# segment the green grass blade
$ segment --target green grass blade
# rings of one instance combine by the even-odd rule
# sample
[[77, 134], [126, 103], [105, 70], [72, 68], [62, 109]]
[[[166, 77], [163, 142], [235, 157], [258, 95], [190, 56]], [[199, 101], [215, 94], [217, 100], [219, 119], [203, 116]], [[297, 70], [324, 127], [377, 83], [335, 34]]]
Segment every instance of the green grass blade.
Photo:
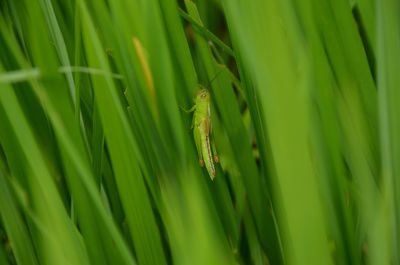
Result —
[[[260, 177], [254, 160], [253, 160], [249, 142], [243, 141], [243, 139], [249, 139], [244, 127], [239, 110], [232, 88], [229, 76], [223, 71], [215, 81], [212, 86], [213, 88], [212, 92], [215, 97], [216, 103], [231, 142], [236, 142], [232, 147], [234, 152], [237, 165], [247, 189], [253, 191], [248, 194], [251, 208], [253, 213], [255, 213], [255, 221], [262, 237], [261, 240], [266, 248], [272, 262], [277, 263], [283, 262], [278, 241], [278, 236], [274, 226], [273, 218], [269, 210], [268, 201], [268, 197], [262, 181]], [[224, 70], [224, 67], [218, 66], [212, 56], [210, 48], [206, 40], [202, 39], [196, 39], [210, 80], [220, 71]], [[200, 23], [200, 19], [196, 7], [190, 0], [185, 2], [189, 14], [193, 17]], [[239, 143], [238, 139], [242, 139]]]
[[[275, 198], [274, 202], [279, 202], [277, 207], [278, 215], [277, 219], [283, 236], [282, 240], [286, 261], [291, 264], [332, 264], [329, 252], [328, 240], [325, 230], [324, 216], [320, 202], [317, 180], [312, 161], [309, 156], [308, 133], [309, 121], [308, 116], [309, 65], [301, 43], [289, 2], [258, 1], [253, 3], [244, 3], [224, 1], [224, 7], [233, 30], [237, 33], [238, 45], [245, 59], [244, 63], [251, 65], [252, 78], [261, 98], [262, 107], [267, 126], [267, 132], [271, 145], [271, 153], [276, 170], [276, 176], [272, 180]], [[307, 237], [307, 248], [302, 242]]]
[[[385, 199], [382, 206], [385, 219], [381, 220], [381, 229], [374, 234], [375, 238], [371, 242], [374, 246], [374, 251], [371, 255], [372, 260], [371, 264], [400, 264], [400, 258], [398, 254], [400, 246], [399, 238], [400, 232], [398, 228], [400, 223], [400, 193], [396, 188], [400, 182], [400, 167], [398, 161], [400, 154], [400, 146], [398, 142], [398, 138], [400, 130], [398, 111], [400, 90], [399, 92], [400, 79], [397, 70], [400, 65], [400, 53], [399, 49], [400, 41], [400, 27], [398, 23], [400, 18], [399, 5], [398, 1], [385, 0], [383, 1], [377, 1], [377, 60], [378, 86], [379, 111], [380, 119], [380, 131], [382, 162], [382, 171], [385, 195]], [[388, 227], [391, 227], [391, 233], [381, 231], [388, 231]]]
[[193, 26], [197, 33], [201, 34], [204, 38], [213, 41], [216, 45], [220, 46], [220, 48], [230, 55], [234, 57], [234, 53], [231, 48], [222, 41], [211, 32], [199, 23], [197, 22], [195, 18], [193, 18], [181, 9], [179, 9], [179, 14]]
[[[43, 160], [36, 142], [27, 122], [18, 104], [11, 87], [3, 84], [0, 88], [0, 100], [3, 108], [15, 133], [20, 145], [23, 146], [22, 151], [29, 164], [27, 165], [32, 172], [30, 183], [32, 187], [33, 204], [37, 207], [38, 214], [47, 228], [55, 236], [61, 240], [62, 244], [56, 244], [44, 235], [43, 241], [41, 243], [41, 250], [44, 264], [65, 264], [69, 263], [80, 264], [88, 264], [87, 257], [73, 229], [73, 227], [66, 213], [55, 187], [50, 173]], [[66, 257], [60, 261], [59, 257]]]
[[29, 264], [33, 265], [38, 264], [37, 261], [36, 256], [32, 242], [30, 237], [29, 232], [24, 222], [23, 217], [18, 209], [7, 181], [5, 173], [1, 167], [0, 169], [0, 210], [1, 218], [3, 221], [6, 232], [11, 243], [14, 255], [18, 264]]
[[[104, 132], [107, 145], [110, 151], [110, 155], [122, 204], [124, 208], [137, 256], [139, 262], [143, 264], [166, 264], [164, 250], [162, 249], [159, 231], [156, 225], [154, 217], [142, 175], [140, 171], [135, 152], [137, 148], [129, 128], [128, 121], [126, 117], [112, 79], [108, 78], [91, 77], [95, 91], [95, 99], [99, 108], [99, 112], [104, 128]], [[109, 69], [97, 35], [86, 7], [84, 3], [80, 2], [81, 13], [82, 15], [85, 50], [88, 56], [89, 65], [95, 66], [105, 69]]]

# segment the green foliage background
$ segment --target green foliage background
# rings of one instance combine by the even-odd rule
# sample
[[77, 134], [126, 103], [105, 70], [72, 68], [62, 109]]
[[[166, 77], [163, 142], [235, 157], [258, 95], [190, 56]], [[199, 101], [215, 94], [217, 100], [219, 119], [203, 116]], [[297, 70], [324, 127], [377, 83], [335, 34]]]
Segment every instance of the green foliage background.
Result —
[[[400, 264], [400, 114], [400, 2], [396, 0], [196, 0], [4, 0], [0, 5], [0, 264], [74, 264], [141, 264], [145, 265], [182, 264], [277, 264], [377, 264]], [[190, 129], [191, 116], [179, 110], [178, 104], [189, 108], [199, 83], [206, 85], [217, 75], [211, 85], [213, 133], [221, 160], [215, 181], [211, 181], [205, 169], [200, 167]]]

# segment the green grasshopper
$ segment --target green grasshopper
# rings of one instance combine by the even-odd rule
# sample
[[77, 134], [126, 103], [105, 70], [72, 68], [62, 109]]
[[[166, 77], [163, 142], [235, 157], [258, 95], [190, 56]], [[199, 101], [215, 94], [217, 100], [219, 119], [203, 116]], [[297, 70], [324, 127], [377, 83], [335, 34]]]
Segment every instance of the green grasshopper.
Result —
[[[189, 113], [194, 111], [191, 128], [193, 131], [195, 142], [198, 153], [200, 166], [205, 166], [212, 181], [215, 177], [216, 173], [214, 163], [213, 161], [219, 163], [219, 157], [217, 154], [214, 139], [211, 135], [212, 131], [210, 105], [211, 98], [209, 90], [200, 85], [200, 89], [195, 94], [193, 99], [194, 105], [188, 110], [187, 110], [180, 106], [185, 112]], [[214, 80], [219, 73], [212, 79]]]

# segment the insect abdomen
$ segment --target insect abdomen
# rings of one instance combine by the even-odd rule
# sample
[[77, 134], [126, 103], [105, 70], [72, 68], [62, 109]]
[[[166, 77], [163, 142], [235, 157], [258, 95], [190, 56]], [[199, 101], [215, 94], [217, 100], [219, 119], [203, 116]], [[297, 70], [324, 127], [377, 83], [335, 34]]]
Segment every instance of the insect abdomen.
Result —
[[206, 168], [209, 174], [211, 179], [213, 180], [216, 174], [214, 164], [213, 162], [211, 149], [209, 135], [203, 134], [201, 135], [202, 153], [203, 157]]

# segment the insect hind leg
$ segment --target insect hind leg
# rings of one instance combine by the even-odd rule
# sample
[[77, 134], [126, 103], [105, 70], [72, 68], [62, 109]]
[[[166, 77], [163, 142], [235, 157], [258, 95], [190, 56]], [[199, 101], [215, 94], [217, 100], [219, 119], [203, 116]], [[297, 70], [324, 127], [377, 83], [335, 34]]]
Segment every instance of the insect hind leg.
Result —
[[195, 142], [196, 148], [198, 152], [199, 162], [200, 166], [202, 167], [204, 166], [204, 162], [202, 154], [201, 142], [201, 138], [200, 133], [197, 127], [195, 127], [193, 131], [194, 135]]
[[219, 157], [216, 150], [216, 146], [215, 143], [214, 138], [213, 136], [209, 137], [211, 138], [211, 146], [214, 158], [214, 161], [217, 163], [221, 162], [220, 161]]

